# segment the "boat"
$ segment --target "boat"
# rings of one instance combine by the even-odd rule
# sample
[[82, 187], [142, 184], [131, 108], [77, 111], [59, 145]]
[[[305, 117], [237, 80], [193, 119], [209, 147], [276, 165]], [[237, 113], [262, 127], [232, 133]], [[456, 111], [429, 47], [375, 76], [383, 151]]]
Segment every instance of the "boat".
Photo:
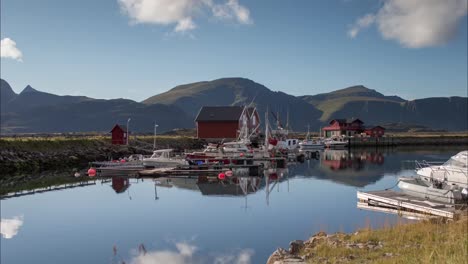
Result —
[[201, 160], [203, 161], [207, 160], [213, 162], [235, 158], [244, 157], [252, 157], [253, 150], [247, 145], [245, 141], [234, 141], [232, 142], [228, 142], [221, 144], [210, 144], [202, 151], [194, 152], [186, 154], [186, 159], [193, 161]]
[[420, 197], [430, 200], [443, 202], [447, 203], [468, 202], [468, 151], [462, 151], [451, 157], [449, 160], [442, 164], [431, 163], [424, 161], [420, 162], [416, 161], [416, 177], [403, 177], [399, 179], [398, 186], [402, 192], [406, 193], [413, 196]]
[[416, 172], [419, 177], [423, 180], [429, 183], [440, 183], [445, 182], [450, 185], [455, 185], [459, 186], [463, 188], [468, 188], [468, 151], [465, 150], [456, 154], [443, 164], [431, 163], [424, 161], [420, 162], [416, 160]]
[[146, 167], [164, 167], [173, 166], [188, 165], [188, 163], [185, 159], [180, 156], [175, 155], [173, 149], [159, 149], [161, 150], [156, 150], [154, 151], [152, 156], [148, 158], [143, 158], [143, 166]]
[[311, 139], [310, 137], [309, 126], [308, 129], [305, 140], [299, 142], [299, 152], [302, 153], [307, 153], [305, 154], [313, 153], [317, 152], [319, 150], [323, 150], [325, 146], [325, 144], [319, 139]]
[[327, 148], [343, 148], [347, 146], [348, 145], [348, 141], [343, 137], [331, 137], [333, 138], [328, 138], [324, 140], [324, 143]]
[[446, 203], [450, 204], [454, 204], [459, 202], [468, 201], [468, 190], [459, 186], [455, 185], [450, 185], [446, 183], [438, 184], [430, 184], [425, 180], [424, 180], [419, 177], [401, 177], [399, 179], [398, 186], [401, 191], [411, 196], [423, 198], [430, 201], [434, 201]]

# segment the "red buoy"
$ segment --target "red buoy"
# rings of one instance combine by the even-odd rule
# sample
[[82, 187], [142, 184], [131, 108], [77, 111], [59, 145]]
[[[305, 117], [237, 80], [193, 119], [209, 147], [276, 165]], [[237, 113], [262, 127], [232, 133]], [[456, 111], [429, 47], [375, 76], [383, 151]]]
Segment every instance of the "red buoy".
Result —
[[96, 169], [91, 167], [92, 168], [88, 169], [88, 175], [89, 177], [93, 177], [96, 176]]
[[233, 172], [230, 170], [229, 170], [225, 172], [225, 176], [230, 177], [234, 176], [233, 175]]
[[240, 153], [239, 156], [242, 157], [244, 156], [244, 153]]
[[218, 179], [220, 180], [224, 180], [226, 176], [224, 172], [223, 174], [222, 172], [218, 174]]

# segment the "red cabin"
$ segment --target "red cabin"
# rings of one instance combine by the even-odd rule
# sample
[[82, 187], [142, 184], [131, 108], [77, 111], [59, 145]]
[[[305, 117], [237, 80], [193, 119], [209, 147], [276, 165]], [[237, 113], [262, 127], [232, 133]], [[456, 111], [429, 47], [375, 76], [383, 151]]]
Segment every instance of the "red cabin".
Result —
[[115, 145], [122, 145], [127, 144], [127, 127], [123, 125], [116, 124], [110, 132], [111, 134], [112, 132], [112, 144]]
[[243, 126], [247, 126], [249, 133], [260, 131], [258, 129], [260, 122], [259, 116], [255, 108], [249, 108], [242, 106], [203, 106], [200, 110], [195, 120], [197, 128], [197, 137], [204, 139], [235, 139], [239, 136], [240, 130]]
[[385, 132], [385, 128], [384, 128], [380, 126], [376, 126], [371, 128], [366, 128], [364, 132], [369, 136], [372, 137], [381, 137], [383, 136]]

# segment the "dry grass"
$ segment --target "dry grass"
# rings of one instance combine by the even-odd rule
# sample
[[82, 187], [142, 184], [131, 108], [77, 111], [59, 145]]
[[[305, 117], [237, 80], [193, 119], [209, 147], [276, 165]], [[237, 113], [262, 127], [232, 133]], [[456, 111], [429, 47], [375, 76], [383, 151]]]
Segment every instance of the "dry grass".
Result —
[[[326, 259], [330, 263], [338, 263], [342, 262], [353, 263], [467, 263], [468, 257], [468, 221], [466, 217], [462, 219], [447, 223], [439, 221], [426, 221], [409, 224], [399, 224], [393, 227], [387, 227], [377, 230], [367, 229], [361, 230], [355, 234], [351, 235], [340, 234], [336, 235], [345, 242], [332, 247], [329, 243], [320, 243], [312, 248], [306, 248], [304, 254], [310, 254], [314, 256], [309, 260], [309, 263], [324, 263]], [[374, 249], [365, 248], [351, 248], [345, 247], [347, 243], [364, 243], [378, 244], [380, 241], [383, 247]]]

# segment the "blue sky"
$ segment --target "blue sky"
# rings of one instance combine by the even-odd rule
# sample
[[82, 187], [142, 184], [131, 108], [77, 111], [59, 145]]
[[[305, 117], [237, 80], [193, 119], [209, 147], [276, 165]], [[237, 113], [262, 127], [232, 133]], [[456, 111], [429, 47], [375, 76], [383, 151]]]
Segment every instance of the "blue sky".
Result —
[[[318, 1], [298, 0], [294, 1], [274, 0], [102, 0], [98, 1], [28, 0], [1, 0], [1, 34], [2, 44], [1, 77], [9, 82], [17, 93], [28, 84], [40, 90], [58, 94], [84, 95], [99, 98], [129, 98], [139, 101], [184, 83], [228, 77], [246, 77], [275, 90], [297, 95], [322, 93], [362, 83], [387, 95], [398, 95], [408, 99], [438, 96], [467, 96], [467, 29], [466, 0], [336, 0]], [[6, 53], [7, 38], [14, 42], [21, 53]], [[166, 4], [177, 3], [169, 13]], [[139, 10], [133, 4], [138, 4], [144, 8]]]

